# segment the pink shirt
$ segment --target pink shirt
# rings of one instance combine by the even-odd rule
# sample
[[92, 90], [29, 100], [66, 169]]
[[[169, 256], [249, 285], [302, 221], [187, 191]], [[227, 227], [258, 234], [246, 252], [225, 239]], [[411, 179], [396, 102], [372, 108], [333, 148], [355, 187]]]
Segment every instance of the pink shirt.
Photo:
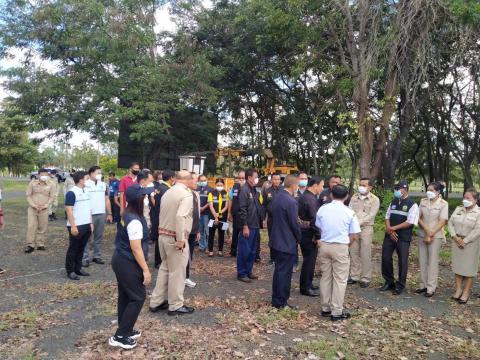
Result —
[[120, 181], [119, 188], [119, 192], [122, 193], [123, 193], [122, 200], [122, 204], [125, 209], [126, 206], [125, 193], [128, 188], [134, 184], [135, 184], [136, 180], [131, 177], [132, 176], [126, 175]]

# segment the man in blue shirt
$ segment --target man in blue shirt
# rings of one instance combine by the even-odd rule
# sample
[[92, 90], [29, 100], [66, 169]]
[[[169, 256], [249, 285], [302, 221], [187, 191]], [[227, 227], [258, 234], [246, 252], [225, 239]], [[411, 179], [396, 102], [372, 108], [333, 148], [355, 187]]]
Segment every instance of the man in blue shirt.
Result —
[[322, 309], [322, 316], [330, 317], [332, 321], [341, 321], [349, 318], [351, 315], [343, 310], [344, 297], [348, 279], [350, 266], [349, 247], [352, 242], [355, 241], [361, 231], [359, 223], [354, 211], [343, 204], [348, 197], [348, 189], [342, 185], [337, 185], [331, 189], [332, 202], [325, 204], [318, 210], [316, 218], [316, 227], [320, 230], [321, 236], [320, 248], [319, 252], [320, 256], [320, 267], [322, 274], [320, 282], [320, 289]]
[[109, 196], [111, 205], [113, 221], [114, 223], [118, 223], [120, 220], [120, 203], [118, 198], [119, 186], [119, 181], [116, 177], [115, 173], [110, 171], [109, 176]]
[[293, 175], [289, 175], [285, 178], [284, 185], [284, 189], [278, 191], [272, 201], [271, 207], [272, 221], [270, 244], [275, 260], [275, 267], [273, 276], [272, 293], [272, 306], [278, 308], [294, 308], [287, 303], [290, 295], [292, 273], [297, 254], [297, 245], [301, 239], [301, 231], [297, 220], [298, 216], [298, 204], [294, 196], [298, 189], [298, 179]]

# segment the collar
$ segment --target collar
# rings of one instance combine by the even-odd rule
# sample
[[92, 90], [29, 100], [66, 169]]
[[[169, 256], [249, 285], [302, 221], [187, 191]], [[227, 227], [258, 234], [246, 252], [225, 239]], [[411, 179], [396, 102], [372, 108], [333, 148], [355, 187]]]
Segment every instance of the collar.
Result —
[[162, 184], [163, 184], [169, 188], [173, 187], [172, 186], [172, 185], [162, 180], [161, 183]]

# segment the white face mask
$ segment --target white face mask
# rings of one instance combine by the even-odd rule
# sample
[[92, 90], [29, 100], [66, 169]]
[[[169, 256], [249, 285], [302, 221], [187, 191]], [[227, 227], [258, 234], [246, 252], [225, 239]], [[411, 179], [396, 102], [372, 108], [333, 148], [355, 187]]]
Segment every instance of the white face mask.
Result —
[[149, 205], [149, 201], [147, 197], [145, 197], [144, 200], [144, 205], [147, 206]]
[[368, 192], [368, 188], [363, 186], [359, 186], [358, 188], [358, 192], [362, 195], [366, 195]]
[[257, 179], [254, 179], [254, 184], [257, 185], [259, 181], [259, 178], [255, 178]]
[[463, 205], [465, 208], [469, 208], [469, 207], [473, 206], [473, 202], [470, 201], [466, 199], [463, 200]]
[[216, 190], [220, 192], [224, 190], [224, 187], [222, 186], [218, 186], [217, 185]]
[[97, 181], [101, 181], [102, 177], [102, 174], [97, 174], [96, 173], [95, 178]]
[[149, 188], [154, 187], [154, 184], [152, 183], [150, 183], [146, 185], [146, 188]]
[[436, 194], [435, 192], [431, 191], [427, 191], [426, 194], [427, 198], [431, 200], [435, 199], [437, 195]]
[[42, 176], [40, 176], [40, 180], [44, 182], [45, 182], [50, 178], [48, 176], [44, 175]]

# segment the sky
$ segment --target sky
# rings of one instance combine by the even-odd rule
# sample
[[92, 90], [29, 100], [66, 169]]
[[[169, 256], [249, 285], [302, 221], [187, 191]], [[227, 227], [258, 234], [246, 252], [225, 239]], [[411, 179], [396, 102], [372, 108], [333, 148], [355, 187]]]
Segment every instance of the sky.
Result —
[[[157, 11], [156, 18], [157, 24], [155, 28], [156, 32], [167, 31], [175, 31], [175, 25], [169, 13], [169, 7], [168, 3], [160, 7]], [[0, 69], [4, 70], [15, 66], [19, 64], [23, 56], [23, 50], [16, 48], [11, 48], [7, 58], [0, 59]], [[97, 147], [98, 143], [90, 138], [89, 134], [84, 132], [74, 131], [73, 135], [70, 141], [70, 147], [80, 146], [85, 141]], [[49, 131], [41, 131], [43, 132], [33, 133], [30, 136], [39, 138], [44, 137], [45, 139], [40, 147], [46, 147], [53, 146], [59, 139], [49, 136]], [[38, 56], [34, 56], [34, 60], [36, 65], [53, 72], [58, 69], [58, 65], [53, 61], [43, 60]], [[6, 97], [14, 94], [9, 94], [2, 84], [7, 78], [0, 76], [0, 101]], [[0, 7], [4, 1], [0, 0]], [[207, 3], [210, 1], [204, 1]]]

